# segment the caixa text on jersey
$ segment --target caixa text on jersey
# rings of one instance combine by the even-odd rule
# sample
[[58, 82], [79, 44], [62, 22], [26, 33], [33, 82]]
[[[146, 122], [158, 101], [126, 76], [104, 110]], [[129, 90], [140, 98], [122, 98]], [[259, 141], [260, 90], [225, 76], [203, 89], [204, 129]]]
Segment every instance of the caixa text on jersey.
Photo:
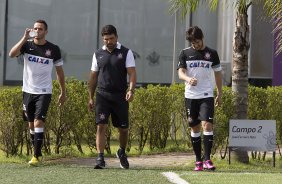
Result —
[[41, 58], [42, 57], [29, 56], [28, 59], [28, 61], [33, 62], [45, 64], [49, 64], [49, 59]]

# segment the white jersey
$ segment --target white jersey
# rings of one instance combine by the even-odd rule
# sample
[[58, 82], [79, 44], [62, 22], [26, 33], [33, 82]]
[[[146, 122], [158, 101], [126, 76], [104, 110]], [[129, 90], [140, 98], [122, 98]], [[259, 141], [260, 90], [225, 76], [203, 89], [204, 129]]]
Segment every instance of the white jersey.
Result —
[[186, 75], [190, 77], [195, 77], [197, 80], [197, 85], [195, 86], [190, 85], [188, 82], [185, 82], [185, 98], [194, 99], [198, 99], [212, 97], [214, 96], [213, 92], [214, 88], [212, 71], [221, 71], [221, 67], [220, 62], [218, 55], [216, 51], [207, 47], [203, 50], [196, 50], [190, 47], [181, 51], [179, 58], [178, 68], [186, 68]]
[[52, 94], [52, 73], [53, 65], [58, 66], [64, 65], [62, 60], [60, 50], [58, 46], [51, 43], [47, 42], [43, 45], [37, 45], [32, 41], [27, 41], [20, 50], [23, 55], [24, 60], [23, 79], [23, 86], [22, 91], [32, 94]]

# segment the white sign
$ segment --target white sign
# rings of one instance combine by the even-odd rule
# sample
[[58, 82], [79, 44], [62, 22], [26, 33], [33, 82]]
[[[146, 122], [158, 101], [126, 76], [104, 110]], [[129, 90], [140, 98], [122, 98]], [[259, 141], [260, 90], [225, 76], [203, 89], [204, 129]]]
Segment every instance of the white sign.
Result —
[[229, 127], [229, 147], [239, 147], [245, 150], [250, 151], [275, 151], [276, 145], [276, 121], [274, 120], [230, 120]]

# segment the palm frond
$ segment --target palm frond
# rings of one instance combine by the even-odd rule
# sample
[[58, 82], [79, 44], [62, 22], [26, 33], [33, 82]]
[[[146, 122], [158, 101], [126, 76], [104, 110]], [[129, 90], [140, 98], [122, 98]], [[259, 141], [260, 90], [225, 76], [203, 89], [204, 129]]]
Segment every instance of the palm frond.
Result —
[[275, 40], [277, 44], [276, 43], [275, 54], [277, 55], [280, 53], [282, 53], [282, 0], [265, 0], [263, 1], [264, 5], [264, 9], [267, 15], [267, 16], [271, 17], [272, 21], [274, 26], [273, 33], [275, 36]]
[[200, 3], [208, 3], [211, 10], [216, 10], [220, 5], [225, 6], [231, 4], [237, 9], [238, 13], [243, 14], [247, 14], [248, 9], [252, 3], [262, 3], [267, 16], [271, 18], [273, 22], [274, 26], [274, 28], [273, 32], [275, 35], [275, 39], [277, 43], [276, 54], [282, 53], [282, 0], [236, 0], [234, 1], [226, 0], [175, 0], [169, 0], [170, 4], [169, 13], [174, 14], [178, 11], [180, 11], [182, 18], [186, 16], [188, 13], [193, 12], [198, 8]]
[[171, 14], [175, 14], [178, 10], [179, 11], [181, 12], [181, 16], [184, 17], [189, 13], [192, 12], [194, 12], [197, 8], [199, 6], [200, 0], [169, 0], [170, 5], [171, 5], [169, 9], [169, 11]]
[[218, 8], [219, 4], [219, 0], [209, 0], [209, 6], [211, 10], [216, 10]]

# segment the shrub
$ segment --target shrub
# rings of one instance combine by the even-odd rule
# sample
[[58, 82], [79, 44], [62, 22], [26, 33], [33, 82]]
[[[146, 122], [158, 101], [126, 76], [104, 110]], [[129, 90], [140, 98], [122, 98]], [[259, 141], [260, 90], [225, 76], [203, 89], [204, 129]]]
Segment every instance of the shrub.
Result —
[[11, 155], [16, 155], [22, 152], [25, 138], [26, 132], [26, 128], [27, 124], [22, 120], [23, 111], [22, 113], [22, 95], [20, 86], [15, 88], [5, 88], [0, 91], [0, 118], [0, 148], [5, 152], [7, 157]]
[[[130, 151], [133, 141], [137, 142], [139, 154], [147, 144], [151, 150], [158, 149], [164, 149], [167, 145], [168, 139], [171, 139], [176, 146], [179, 146], [179, 140], [186, 142], [189, 148], [191, 148], [191, 144], [189, 139], [190, 135], [184, 101], [184, 84], [174, 84], [170, 86], [149, 85], [145, 88], [141, 88], [137, 89], [134, 96], [134, 100], [130, 103], [129, 112], [130, 127], [129, 136], [129, 146], [127, 151]], [[46, 154], [52, 154], [51, 145], [55, 147], [54, 153], [61, 153], [61, 150], [72, 150], [70, 146], [75, 145], [77, 149], [80, 153], [85, 153], [81, 145], [85, 142], [93, 153], [96, 147], [95, 139], [96, 135], [95, 114], [88, 111], [88, 94], [87, 85], [83, 82], [73, 79], [67, 79], [66, 85], [67, 93], [67, 101], [63, 107], [59, 107], [57, 101], [60, 93], [58, 81], [53, 81], [53, 92], [52, 99], [46, 120], [45, 133], [44, 150]], [[5, 88], [0, 90], [0, 149], [6, 153], [6, 156], [22, 154], [24, 145], [26, 145], [27, 155], [31, 153], [31, 148], [29, 140], [29, 134], [26, 123], [22, 119], [22, 93], [19, 86], [14, 88]], [[254, 87], [249, 87], [249, 94], [248, 119], [272, 119], [277, 121], [277, 138], [279, 143], [281, 143], [282, 137], [282, 128], [281, 124], [282, 116], [282, 87], [270, 87], [265, 89]], [[214, 131], [214, 142], [213, 153], [224, 150], [228, 144], [229, 120], [234, 118], [234, 109], [235, 99], [230, 87], [223, 87], [222, 105], [215, 108]], [[113, 126], [109, 126], [107, 134], [107, 152], [111, 154], [110, 141], [114, 136]]]

